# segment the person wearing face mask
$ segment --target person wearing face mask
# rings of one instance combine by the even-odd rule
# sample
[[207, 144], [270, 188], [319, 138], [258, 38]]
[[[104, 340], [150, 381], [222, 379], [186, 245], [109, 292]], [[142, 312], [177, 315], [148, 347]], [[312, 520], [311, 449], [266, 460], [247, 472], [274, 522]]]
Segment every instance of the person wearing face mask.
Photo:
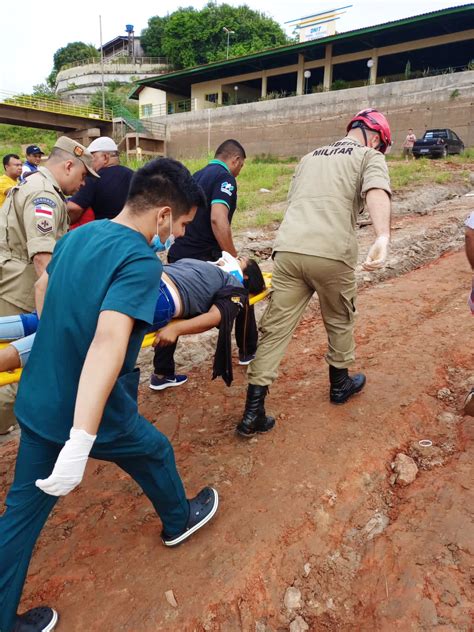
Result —
[[366, 109], [355, 115], [347, 125], [347, 136], [329, 145], [317, 148], [302, 159], [297, 167], [289, 190], [287, 211], [277, 234], [273, 250], [274, 266], [272, 280], [273, 292], [260, 324], [262, 335], [255, 359], [249, 367], [247, 397], [243, 416], [236, 431], [245, 438], [271, 429], [273, 418], [266, 416], [264, 403], [269, 387], [277, 377], [279, 365], [294, 332], [313, 294], [317, 292], [322, 316], [328, 338], [327, 362], [329, 366], [330, 402], [340, 405], [364, 388], [366, 377], [360, 373], [350, 376], [347, 369], [355, 360], [354, 328], [356, 291], [355, 269], [358, 256], [356, 218], [366, 205], [371, 217], [376, 238], [362, 267], [369, 271], [383, 267], [387, 257], [390, 237], [391, 193], [389, 176], [384, 154], [391, 146], [390, 124], [383, 114], [374, 109]]
[[156, 234], [163, 244], [170, 233], [170, 214], [176, 235], [181, 235], [203, 201], [203, 193], [182, 163], [169, 159], [156, 159], [135, 172], [124, 209], [115, 219], [92, 222], [65, 235], [57, 244], [50, 263], [36, 285], [38, 313], [41, 317], [34, 345], [21, 379], [15, 410], [21, 433], [14, 479], [6, 499], [6, 510], [0, 518], [0, 631], [5, 632], [45, 632], [54, 629], [58, 615], [52, 607], [37, 607], [18, 616], [17, 610], [34, 545], [48, 516], [60, 497], [66, 495], [81, 483], [89, 457], [114, 462], [138, 483], [152, 503], [163, 524], [161, 536], [164, 545], [172, 547], [182, 542], [208, 522], [218, 510], [218, 495], [214, 489], [206, 487], [188, 501], [175, 464], [173, 449], [167, 438], [137, 412], [139, 370], [134, 368], [145, 332], [152, 323], [162, 267], [151, 247], [151, 241]]
[[[86, 174], [98, 177], [92, 166], [92, 156], [82, 145], [66, 137], [60, 137], [56, 142], [47, 161], [27, 177], [24, 184], [12, 188], [8, 197], [0, 210], [0, 316], [31, 312], [35, 309], [34, 285], [49, 263], [56, 241], [64, 235], [68, 228], [68, 218], [64, 196], [77, 192], [84, 183]], [[9, 432], [15, 425], [13, 406], [17, 385], [9, 385], [0, 388], [0, 434]]]

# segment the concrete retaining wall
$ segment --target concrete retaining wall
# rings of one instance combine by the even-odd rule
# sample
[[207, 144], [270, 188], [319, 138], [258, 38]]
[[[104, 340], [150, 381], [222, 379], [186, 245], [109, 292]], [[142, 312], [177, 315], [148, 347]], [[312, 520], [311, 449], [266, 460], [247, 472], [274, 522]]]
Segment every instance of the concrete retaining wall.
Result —
[[225, 138], [233, 137], [242, 142], [249, 156], [265, 153], [280, 156], [301, 156], [318, 146], [343, 135], [348, 119], [359, 110], [365, 107], [376, 107], [382, 110], [389, 118], [393, 133], [394, 145], [393, 151], [400, 151], [409, 126], [413, 128], [417, 136], [421, 136], [425, 129], [435, 127], [450, 127], [461, 137], [467, 147], [474, 145], [474, 70], [466, 72], [309, 95], [172, 115], [150, 119], [167, 124], [167, 155], [179, 158], [200, 156], [214, 150]]

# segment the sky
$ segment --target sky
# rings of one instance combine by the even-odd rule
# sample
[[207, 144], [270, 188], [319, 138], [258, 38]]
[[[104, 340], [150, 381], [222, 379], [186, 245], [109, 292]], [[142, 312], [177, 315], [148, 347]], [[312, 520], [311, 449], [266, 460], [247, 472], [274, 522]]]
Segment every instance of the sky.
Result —
[[[55, 51], [73, 41], [83, 41], [99, 47], [100, 42], [99, 27], [99, 13], [102, 18], [103, 43], [119, 35], [125, 35], [125, 24], [133, 24], [137, 35], [147, 26], [148, 18], [155, 15], [165, 15], [181, 6], [193, 6], [200, 9], [206, 4], [206, 0], [162, 0], [158, 3], [147, 0], [141, 0], [133, 7], [123, 8], [117, 0], [82, 0], [78, 2], [66, 2], [62, 0], [22, 0], [22, 2], [8, 3], [8, 11], [3, 10], [3, 28], [0, 40], [0, 92], [31, 92], [34, 85], [44, 82], [51, 70]], [[394, 20], [418, 14], [468, 3], [454, 0], [398, 0], [394, 3], [387, 0], [353, 0], [351, 9], [339, 20], [337, 30], [341, 32]], [[283, 26], [284, 22], [349, 4], [351, 0], [334, 2], [330, 0], [227, 0], [228, 4], [236, 6], [244, 4], [273, 18]]]

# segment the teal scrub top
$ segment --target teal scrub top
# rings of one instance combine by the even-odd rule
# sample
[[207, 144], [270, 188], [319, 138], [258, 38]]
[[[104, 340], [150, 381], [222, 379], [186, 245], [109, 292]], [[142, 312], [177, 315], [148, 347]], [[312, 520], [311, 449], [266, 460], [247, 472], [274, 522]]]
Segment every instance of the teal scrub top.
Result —
[[161, 263], [141, 233], [109, 220], [101, 220], [85, 225], [65, 235], [57, 244], [48, 268], [49, 280], [42, 314], [31, 354], [20, 381], [15, 413], [19, 422], [45, 439], [62, 444], [68, 439], [72, 424], [79, 380], [86, 355], [94, 337], [100, 311], [111, 310], [126, 314], [135, 320], [124, 363], [105, 407], [96, 443], [106, 443], [132, 431], [138, 420], [137, 394], [140, 373], [134, 367], [147, 327], [152, 323], [162, 269]]

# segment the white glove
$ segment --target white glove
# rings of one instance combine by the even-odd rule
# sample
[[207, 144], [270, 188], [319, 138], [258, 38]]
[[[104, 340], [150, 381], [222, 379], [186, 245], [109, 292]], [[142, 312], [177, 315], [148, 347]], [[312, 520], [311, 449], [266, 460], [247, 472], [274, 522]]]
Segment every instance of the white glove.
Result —
[[388, 235], [382, 235], [377, 238], [369, 250], [366, 260], [362, 265], [363, 269], [369, 271], [381, 268], [384, 266], [388, 253], [388, 248], [390, 239]]
[[46, 493], [55, 496], [62, 496], [66, 495], [81, 483], [89, 455], [96, 437], [81, 429], [71, 428], [70, 435], [70, 439], [67, 441], [59, 454], [52, 473], [47, 479], [42, 479], [36, 480], [36, 486]]

